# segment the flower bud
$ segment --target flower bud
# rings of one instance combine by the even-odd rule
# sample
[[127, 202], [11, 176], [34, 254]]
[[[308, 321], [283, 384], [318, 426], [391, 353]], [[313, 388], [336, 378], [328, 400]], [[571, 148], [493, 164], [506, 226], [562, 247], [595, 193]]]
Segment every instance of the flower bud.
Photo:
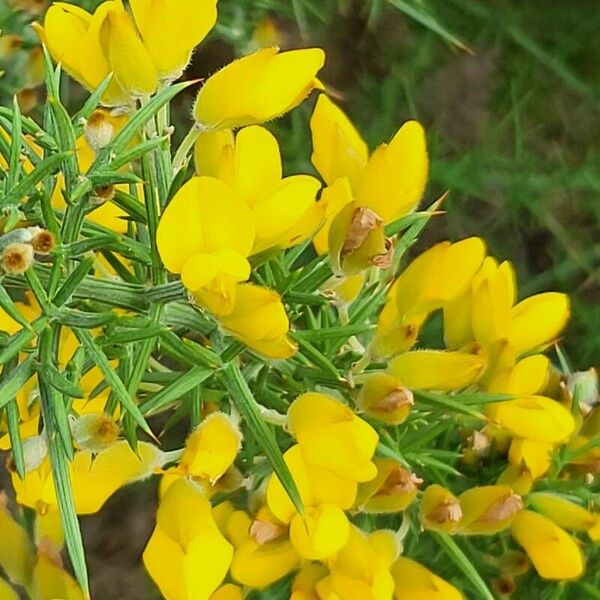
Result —
[[187, 439], [185, 451], [181, 460], [181, 466], [185, 473], [195, 477], [206, 478], [212, 483], [216, 482], [231, 466], [241, 445], [242, 438], [241, 433], [228, 415], [220, 412], [216, 412], [205, 418], [198, 427]]
[[503, 574], [514, 576], [518, 576], [523, 575], [528, 572], [531, 567], [531, 564], [526, 554], [520, 551], [510, 551], [499, 557], [497, 565]]
[[97, 205], [101, 205], [112, 200], [115, 194], [115, 187], [112, 185], [106, 185], [95, 188], [91, 197], [91, 203]]
[[0, 264], [5, 272], [10, 275], [22, 275], [31, 267], [34, 261], [34, 251], [31, 245], [17, 242], [6, 246], [0, 258]]
[[98, 109], [91, 114], [85, 125], [84, 134], [87, 141], [93, 150], [97, 152], [107, 146], [113, 138], [115, 132], [113, 124], [105, 110]]
[[359, 408], [367, 414], [388, 424], [397, 425], [405, 421], [414, 402], [413, 393], [407, 388], [402, 386], [394, 376], [384, 373], [378, 373], [368, 378], [361, 390], [357, 401]]
[[107, 448], [117, 441], [119, 432], [119, 428], [116, 422], [110, 416], [103, 414], [94, 413], [82, 415], [72, 423], [71, 428], [75, 445], [79, 448], [97, 453]]
[[372, 513], [395, 513], [405, 510], [416, 498], [419, 486], [423, 481], [414, 474], [405, 469], [396, 461], [389, 459], [374, 459], [378, 474], [373, 480], [360, 484], [358, 490], [356, 504], [361, 512]]
[[421, 521], [425, 529], [441, 531], [448, 533], [453, 533], [458, 529], [458, 525], [462, 517], [462, 510], [458, 499], [447, 489], [437, 484], [433, 484], [426, 489], [423, 496], [421, 504]]
[[393, 248], [391, 242], [385, 235], [385, 226], [383, 220], [371, 209], [359, 206], [356, 202], [352, 202], [344, 207], [333, 220], [329, 232], [329, 244], [330, 254], [333, 270], [339, 274], [354, 275], [366, 270], [374, 266], [384, 269], [391, 265], [393, 254]]
[[492, 586], [500, 598], [509, 598], [514, 593], [516, 589], [516, 585], [515, 581], [513, 577], [509, 575], [500, 575], [502, 576], [492, 579]]
[[20, 109], [23, 114], [29, 114], [35, 109], [38, 104], [39, 98], [38, 92], [34, 89], [27, 88], [17, 92], [17, 99]]
[[39, 254], [48, 254], [54, 249], [55, 245], [54, 237], [49, 231], [45, 230], [39, 230], [33, 237], [31, 243], [34, 251]]
[[578, 578], [583, 572], [585, 565], [583, 555], [575, 539], [569, 535], [545, 516], [524, 509], [516, 516], [512, 525], [512, 534], [515, 539], [526, 551], [540, 577], [552, 580], [568, 580]]
[[23, 43], [23, 39], [20, 35], [13, 34], [0, 35], [0, 59], [4, 60], [8, 59], [21, 50]]
[[521, 497], [513, 492], [509, 487], [500, 485], [473, 488], [460, 495], [459, 500], [463, 515], [459, 529], [460, 534], [494, 534], [510, 526], [515, 516], [523, 507], [523, 502]]

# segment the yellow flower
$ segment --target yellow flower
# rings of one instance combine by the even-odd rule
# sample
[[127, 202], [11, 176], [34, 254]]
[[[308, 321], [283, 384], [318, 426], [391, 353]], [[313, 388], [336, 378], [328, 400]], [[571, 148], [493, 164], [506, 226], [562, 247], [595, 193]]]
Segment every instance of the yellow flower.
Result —
[[560, 527], [565, 529], [583, 532], [587, 532], [593, 540], [597, 539], [597, 531], [600, 520], [600, 515], [591, 512], [579, 505], [569, 501], [562, 497], [551, 493], [546, 493], [539, 492], [529, 495], [528, 499], [530, 504], [537, 510], [549, 518]]
[[156, 526], [143, 554], [143, 558], [146, 568], [167, 600], [207, 600], [222, 582], [230, 566], [233, 554], [233, 547], [223, 536], [212, 517], [210, 503], [193, 484], [181, 479], [171, 486], [161, 502], [157, 514]]
[[236, 193], [251, 209], [256, 235], [252, 251], [253, 255], [274, 246], [287, 247], [300, 243], [309, 237], [317, 228], [321, 218], [315, 202], [320, 183], [316, 178], [305, 175], [283, 177], [280, 150], [276, 139], [266, 128], [252, 125], [239, 131], [234, 139], [229, 129], [201, 134], [196, 144], [196, 162], [198, 174], [218, 177], [232, 187]]
[[556, 401], [542, 396], [529, 396], [495, 404], [488, 412], [493, 420], [515, 436], [543, 443], [561, 443], [566, 441], [573, 432], [575, 427], [575, 422], [570, 412]]
[[505, 393], [525, 396], [536, 395], [540, 393], [546, 388], [549, 378], [549, 367], [550, 363], [548, 358], [540, 354], [535, 354], [522, 359], [515, 364], [512, 368], [498, 369], [491, 380], [486, 386], [486, 389], [491, 392]]
[[206, 478], [213, 484], [231, 467], [241, 446], [242, 437], [238, 427], [234, 424], [229, 416], [219, 412], [211, 414], [202, 421], [198, 427], [187, 439], [184, 453], [181, 459], [180, 466], [184, 473], [193, 477]]
[[288, 527], [279, 523], [266, 507], [260, 508], [253, 521], [244, 511], [234, 509], [230, 502], [224, 502], [213, 509], [213, 515], [221, 531], [234, 546], [235, 550], [231, 566], [231, 575], [236, 581], [245, 586], [261, 589], [267, 587], [287, 575], [299, 565], [300, 557], [289, 540]]
[[300, 556], [286, 535], [283, 539], [277, 539], [270, 541], [259, 543], [250, 538], [236, 549], [231, 566], [231, 573], [233, 578], [242, 585], [260, 589], [265, 588], [284, 577], [297, 568], [300, 563]]
[[399, 557], [390, 568], [395, 583], [394, 598], [398, 600], [460, 600], [464, 598], [460, 591], [450, 584], [436, 575], [420, 564], [406, 557]]
[[71, 576], [63, 567], [59, 555], [44, 548], [40, 548], [34, 569], [33, 576], [33, 590], [32, 597], [36, 598], [40, 598], [68, 600], [84, 600], [85, 596], [75, 580]]
[[543, 346], [556, 339], [568, 321], [570, 314], [569, 298], [564, 294], [552, 292], [535, 295], [516, 304], [516, 278], [513, 266], [508, 261], [498, 265], [494, 258], [488, 257], [472, 281], [470, 288], [444, 308], [444, 326], [447, 345], [452, 348], [460, 348], [474, 339], [490, 353], [495, 345], [502, 342], [509, 346], [516, 356]]
[[242, 589], [238, 586], [234, 584], [229, 583], [222, 586], [218, 589], [210, 596], [210, 600], [243, 600], [243, 596]]
[[192, 52], [214, 25], [216, 20], [216, 0], [203, 0], [200, 6], [183, 4], [175, 0], [134, 0], [130, 3], [134, 18], [126, 12], [121, 0], [109, 0], [101, 4], [92, 15], [79, 7], [63, 2], [55, 2], [47, 11], [43, 26], [33, 24], [56, 62], [61, 62], [66, 72], [88, 89], [94, 90], [111, 72], [114, 76], [102, 98], [104, 104], [110, 106], [129, 104], [133, 99], [155, 93], [159, 80], [170, 82], [179, 77], [188, 64]]
[[378, 373], [369, 377], [365, 382], [360, 391], [357, 402], [361, 411], [388, 424], [397, 425], [405, 421], [414, 402], [413, 396], [410, 390], [403, 386], [401, 382], [394, 376], [386, 373]]
[[316, 589], [317, 583], [327, 575], [328, 569], [323, 564], [317, 563], [305, 563], [294, 579], [292, 585], [292, 591], [290, 600], [321, 600]]
[[260, 354], [273, 359], [283, 359], [291, 357], [296, 351], [296, 346], [287, 335], [289, 331], [289, 320], [280, 297], [275, 291], [262, 287], [250, 284], [242, 284], [236, 288], [234, 304], [231, 311], [219, 319], [225, 330], [241, 340], [245, 344]]
[[[138, 458], [125, 441], [120, 441], [95, 456], [89, 451], [77, 451], [73, 460], [69, 465], [75, 507], [78, 514], [92, 514], [98, 511], [113, 493], [128, 483], [146, 478], [154, 472], [161, 459], [161, 452], [153, 445], [141, 441], [138, 445]], [[13, 486], [15, 490], [18, 503], [36, 510], [41, 513], [57, 509], [57, 502], [49, 460], [45, 459], [35, 470], [28, 472], [23, 480], [15, 473], [11, 473]]]
[[331, 470], [340, 476], [355, 481], [368, 481], [376, 476], [376, 468], [371, 460], [378, 441], [378, 435], [372, 427], [360, 418], [346, 405], [332, 397], [317, 393], [306, 393], [297, 398], [288, 410], [288, 425], [290, 433], [295, 437], [307, 462], [312, 465]]
[[547, 517], [524, 509], [515, 518], [512, 525], [512, 535], [524, 549], [531, 560], [538, 574], [544, 579], [561, 580], [577, 579], [583, 572], [585, 567], [582, 553], [576, 541]]
[[123, 10], [108, 10], [108, 38], [107, 42], [108, 58], [115, 77], [121, 86], [134, 98], [149, 96], [156, 91], [158, 83], [158, 73], [149, 53], [139, 37], [133, 21], [127, 12]]
[[335, 598], [341, 600], [351, 600], [358, 598], [369, 600], [387, 600], [392, 596], [394, 588], [394, 582], [390, 572], [390, 566], [397, 556], [398, 548], [392, 532], [388, 531], [376, 531], [368, 536], [355, 526], [351, 526], [347, 544], [329, 563], [330, 574], [317, 582], [316, 587], [320, 598]]
[[423, 350], [404, 353], [394, 358], [390, 363], [389, 368], [393, 375], [405, 386], [410, 389], [422, 389], [448, 391], [461, 389], [471, 385], [482, 371], [484, 364], [481, 358], [473, 355], [459, 352], [444, 352], [432, 350]]
[[9, 580], [18, 585], [27, 587], [30, 582], [35, 559], [33, 547], [25, 530], [12, 517], [8, 511], [6, 496], [1, 492], [0, 497], [0, 533], [0, 567]]
[[266, 495], [267, 504], [274, 517], [282, 523], [290, 525], [290, 539], [296, 550], [304, 559], [324, 559], [336, 553], [346, 542], [348, 535], [348, 521], [343, 511], [350, 508], [354, 502], [356, 494], [356, 483], [325, 468], [313, 465], [305, 457], [299, 445], [295, 445], [284, 454], [284, 458], [300, 494], [305, 510], [304, 517], [297, 512], [278, 478], [274, 474], [268, 482]]
[[[47, 10], [43, 26], [37, 25], [38, 34], [55, 60], [61, 63], [65, 71], [87, 89], [94, 90], [113, 71], [108, 54], [108, 48], [101, 41], [101, 31], [108, 27], [108, 13], [112, 11], [124, 11], [121, 0], [110, 0], [101, 4], [93, 15], [79, 7], [65, 2], [56, 2]], [[132, 100], [115, 77], [110, 83], [103, 97], [103, 102], [109, 106], [127, 104]]]
[[370, 157], [368, 147], [346, 115], [325, 95], [320, 95], [311, 119], [313, 146], [312, 162], [331, 189], [331, 197], [324, 194], [322, 202], [326, 204], [327, 221], [315, 239], [316, 250], [321, 253], [327, 252], [329, 230], [333, 219], [345, 205], [355, 199], [357, 206], [371, 211], [386, 224], [393, 222], [413, 210], [421, 198], [425, 188], [428, 172], [428, 160], [425, 136], [422, 126], [415, 121], [409, 121], [400, 128], [389, 144], [381, 144]]
[[422, 497], [420, 511], [421, 521], [425, 529], [436, 530], [452, 533], [456, 532], [463, 515], [459, 499], [455, 496], [447, 489], [437, 484], [434, 484], [427, 487]]
[[255, 233], [250, 208], [236, 197], [232, 189], [220, 180], [210, 177], [194, 177], [179, 190], [164, 212], [157, 231], [157, 244], [163, 262], [171, 272], [181, 274], [183, 283], [199, 302], [218, 316], [232, 311], [237, 283], [249, 279], [250, 265], [247, 259], [254, 243]]
[[517, 514], [523, 507], [523, 502], [520, 496], [507, 486], [498, 485], [477, 487], [464, 491], [459, 497], [459, 501], [462, 513], [462, 517], [459, 524], [458, 532], [462, 534], [492, 534], [497, 533], [509, 527]]
[[553, 448], [553, 444], [526, 439], [521, 439], [515, 438], [511, 443], [509, 451], [509, 461], [512, 465], [525, 468], [534, 480], [542, 476], [549, 470], [551, 462], [551, 455]]
[[156, 68], [161, 79], [169, 81], [178, 78], [188, 65], [193, 50], [206, 36], [214, 26], [217, 18], [216, 0], [203, 0], [193, 3], [188, 3], [177, 0], [130, 0], [130, 4], [137, 27], [142, 37], [145, 46]]
[[374, 459], [377, 470], [377, 476], [369, 482], [364, 482], [359, 485], [356, 502], [356, 506], [361, 512], [372, 513], [396, 513], [404, 510], [417, 498], [418, 486], [423, 481], [404, 468], [397, 462], [390, 459]]
[[458, 297], [466, 290], [484, 258], [485, 248], [483, 241], [478, 238], [469, 238], [455, 243], [441, 242], [416, 258], [401, 274], [390, 289], [386, 303], [379, 317], [375, 339], [371, 351], [380, 358], [406, 351], [415, 343], [421, 327], [432, 312], [446, 306]]
[[[284, 453], [284, 459], [291, 473], [305, 507], [317, 507], [322, 504], [336, 505], [344, 510], [350, 509], [354, 503], [357, 489], [357, 485], [355, 481], [344, 477], [329, 469], [311, 464], [304, 455], [300, 446], [294, 445]], [[283, 523], [289, 524], [297, 513], [295, 508], [278, 478], [274, 474], [269, 480], [266, 492], [266, 498], [267, 504], [274, 517]]]
[[325, 60], [324, 52], [317, 48], [296, 50], [280, 53], [277, 47], [260, 50], [233, 62], [211, 76], [200, 90], [194, 108], [194, 116], [198, 124], [205, 129], [218, 129], [238, 127], [266, 122], [282, 115], [299, 105], [319, 83], [316, 77]]

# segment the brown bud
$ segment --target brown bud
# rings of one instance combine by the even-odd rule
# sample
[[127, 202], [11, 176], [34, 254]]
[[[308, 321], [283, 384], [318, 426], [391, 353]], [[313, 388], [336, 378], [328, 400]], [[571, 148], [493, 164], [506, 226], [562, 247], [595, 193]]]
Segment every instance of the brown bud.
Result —
[[506, 598], [511, 596], [515, 592], [516, 588], [516, 584], [514, 578], [506, 575], [501, 576], [493, 579], [492, 581], [492, 585], [494, 589], [501, 598]]
[[257, 544], [262, 545], [275, 540], [285, 534], [286, 530], [284, 526], [274, 523], [257, 519], [252, 522], [249, 533], [252, 538]]
[[11, 0], [11, 4], [15, 9], [24, 11], [29, 13], [33, 15], [37, 14], [41, 14], [46, 8], [47, 4], [46, 0]]
[[6, 59], [10, 57], [19, 51], [22, 47], [23, 43], [23, 39], [21, 36], [14, 34], [8, 34], [0, 36], [0, 59]]
[[34, 261], [34, 253], [33, 248], [30, 244], [18, 243], [8, 244], [4, 250], [0, 259], [0, 264], [5, 272], [10, 275], [22, 275], [30, 268]]
[[114, 135], [114, 127], [110, 120], [106, 111], [99, 109], [93, 112], [86, 123], [85, 130], [85, 137], [92, 149], [96, 152], [107, 146], [111, 141]]
[[35, 109], [38, 104], [39, 98], [38, 92], [34, 89], [30, 88], [27, 88], [22, 90], [17, 93], [17, 99], [20, 109], [23, 114], [29, 114]]
[[32, 239], [32, 245], [35, 252], [42, 254], [48, 254], [53, 250], [55, 245], [53, 235], [49, 231], [45, 230], [40, 230]]
[[115, 188], [112, 184], [95, 188], [91, 199], [93, 203], [100, 205], [104, 203], [113, 199], [115, 192]]

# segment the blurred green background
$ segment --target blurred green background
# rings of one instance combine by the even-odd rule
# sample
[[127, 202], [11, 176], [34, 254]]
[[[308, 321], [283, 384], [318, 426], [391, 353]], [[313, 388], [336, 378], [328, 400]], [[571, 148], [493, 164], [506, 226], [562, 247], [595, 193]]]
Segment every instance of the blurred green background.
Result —
[[[322, 79], [338, 102], [346, 110], [372, 147], [389, 139], [405, 119], [421, 119], [428, 132], [432, 169], [424, 207], [450, 189], [446, 215], [433, 220], [414, 252], [442, 239], [482, 235], [495, 257], [512, 260], [518, 272], [521, 296], [548, 290], [566, 291], [573, 299], [573, 319], [563, 343], [574, 366], [581, 369], [600, 364], [600, 64], [600, 2], [596, 0], [290, 0], [219, 0], [219, 24], [195, 55], [186, 77], [205, 77], [235, 57], [253, 49], [257, 43], [277, 42], [285, 48], [319, 45], [327, 50], [328, 60]], [[156, 499], [153, 487], [133, 485], [111, 500], [101, 514], [83, 521], [93, 586], [99, 598], [118, 597], [126, 588], [128, 600], [149, 599], [151, 586], [138, 559], [150, 530]], [[0, 0], [0, 27], [3, 33], [23, 35], [18, 49], [0, 44], [1, 67], [7, 72], [0, 81], [0, 102], [6, 106], [13, 94], [21, 90], [29, 51], [38, 42], [28, 23], [37, 16], [14, 10], [17, 4], [43, 9], [43, 0]], [[278, 133], [290, 173], [311, 170], [309, 120], [313, 102], [308, 102], [285, 118], [268, 126]], [[188, 126], [194, 91], [178, 100], [176, 136], [183, 137]], [[74, 83], [64, 80], [64, 96], [75, 108], [87, 97]], [[22, 102], [30, 101], [33, 116], [44, 99], [40, 88], [21, 96]], [[539, 598], [572, 598], [558, 586], [548, 586], [539, 591]], [[99, 0], [79, 1], [91, 9]]]
[[[479, 235], [485, 237], [494, 256], [515, 262], [522, 295], [548, 290], [568, 291], [573, 300], [574, 317], [564, 340], [567, 353], [577, 368], [600, 364], [600, 91], [600, 6], [597, 0], [526, 0], [219, 0], [219, 24], [193, 58], [187, 77], [203, 77], [260, 43], [277, 42], [285, 48], [319, 45], [327, 49], [328, 61], [322, 79], [359, 128], [372, 147], [389, 139], [404, 120], [417, 117], [427, 127], [432, 163], [431, 177], [424, 206], [448, 189], [447, 215], [436, 219], [422, 239], [422, 247], [440, 239]], [[290, 171], [311, 170], [308, 121], [312, 103], [307, 103], [286, 118], [269, 126], [278, 132]], [[24, 32], [25, 48], [37, 42], [34, 32], [22, 24], [34, 17], [13, 10], [16, 3], [43, 7], [43, 0], [1, 0], [0, 21], [3, 33]], [[13, 55], [5, 59], [6, 74], [0, 88], [5, 99], [17, 90], [23, 70]], [[190, 91], [176, 115], [179, 137], [185, 134], [193, 95]], [[76, 106], [85, 97], [68, 81], [64, 93]], [[91, 10], [99, 0], [80, 0], [80, 4]]]

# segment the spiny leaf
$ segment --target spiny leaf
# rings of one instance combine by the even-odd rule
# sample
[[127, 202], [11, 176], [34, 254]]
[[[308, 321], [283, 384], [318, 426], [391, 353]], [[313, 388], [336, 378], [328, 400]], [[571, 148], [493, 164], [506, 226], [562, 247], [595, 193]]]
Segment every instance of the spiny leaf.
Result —
[[107, 383], [123, 408], [144, 431], [153, 437], [155, 437], [145, 420], [139, 408], [135, 403], [121, 379], [112, 367], [103, 351], [99, 348], [90, 332], [85, 329], [74, 329], [75, 334], [84, 347], [89, 359], [99, 367], [103, 374]]
[[443, 532], [432, 532], [430, 534], [452, 561], [471, 583], [478, 592], [481, 598], [488, 600], [494, 600], [494, 596], [489, 589], [479, 574], [477, 569], [467, 557], [450, 535]]
[[166, 386], [159, 392], [143, 403], [141, 407], [142, 412], [146, 415], [152, 414], [168, 408], [171, 404], [184, 396], [189, 392], [196, 388], [214, 374], [214, 370], [199, 366], [195, 366], [175, 379], [172, 383]]
[[300, 514], [304, 513], [303, 503], [293, 478], [284, 460], [280, 449], [273, 433], [262, 418], [256, 401], [238, 366], [232, 362], [222, 368], [222, 371], [226, 386], [237, 409], [244, 418], [250, 431], [266, 456], [289, 497]]

